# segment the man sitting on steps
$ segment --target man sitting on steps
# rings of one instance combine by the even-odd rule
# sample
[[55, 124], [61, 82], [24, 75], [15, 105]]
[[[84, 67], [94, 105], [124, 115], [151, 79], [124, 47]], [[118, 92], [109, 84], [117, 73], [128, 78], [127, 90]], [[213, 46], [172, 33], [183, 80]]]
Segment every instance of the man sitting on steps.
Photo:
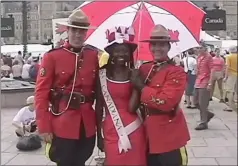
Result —
[[25, 134], [25, 132], [32, 133], [36, 131], [37, 129], [37, 127], [35, 121], [35, 111], [34, 100], [34, 96], [31, 96], [27, 98], [26, 102], [26, 106], [21, 109], [20, 110], [14, 118], [12, 124], [12, 125], [16, 127], [16, 129], [15, 131], [17, 136], [20, 137], [24, 136]]

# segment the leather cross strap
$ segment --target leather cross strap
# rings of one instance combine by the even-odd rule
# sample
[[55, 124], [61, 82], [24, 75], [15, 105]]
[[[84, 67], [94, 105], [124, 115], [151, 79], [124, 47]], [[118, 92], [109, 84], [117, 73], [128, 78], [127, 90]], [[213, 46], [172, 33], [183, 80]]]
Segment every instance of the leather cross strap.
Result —
[[[69, 78], [65, 83], [63, 87], [68, 87], [74, 78], [74, 74], [75, 70], [76, 70], [78, 74], [78, 70], [82, 67], [84, 54], [83, 55], [84, 48], [82, 48], [78, 56], [78, 59], [76, 56], [77, 62], [77, 63], [75, 67], [75, 69], [72, 74], [71, 74]], [[66, 51], [70, 51], [70, 52], [72, 51], [68, 50]]]
[[168, 65], [168, 62], [167, 61], [159, 64], [153, 64], [145, 80], [145, 84], [149, 83], [158, 71], [160, 71], [160, 70]]
[[[171, 117], [171, 118], [175, 116], [180, 107], [179, 106], [179, 105], [172, 109], [171, 111], [167, 112], [156, 109], [152, 109], [147, 107], [144, 105], [143, 106], [142, 104], [141, 109], [144, 110], [145, 116], [162, 115], [166, 115]], [[158, 64], [154, 64], [151, 68], [148, 74], [146, 79], [145, 80], [145, 84], [149, 83], [155, 75], [158, 72], [163, 68], [167, 66], [168, 64], [168, 63], [166, 60], [165, 62]]]
[[[97, 49], [90, 45], [84, 45], [79, 52], [78, 55], [79, 57], [77, 58], [76, 56], [77, 62], [77, 64], [75, 68], [78, 74], [78, 70], [82, 67], [84, 55], [84, 50], [86, 49], [95, 50]], [[64, 87], [65, 87], [69, 86], [73, 79], [74, 79], [74, 75], [75, 69], [71, 75], [70, 75], [69, 79], [65, 82]], [[64, 48], [65, 50], [75, 54], [77, 54], [76, 52], [73, 52], [66, 48]]]

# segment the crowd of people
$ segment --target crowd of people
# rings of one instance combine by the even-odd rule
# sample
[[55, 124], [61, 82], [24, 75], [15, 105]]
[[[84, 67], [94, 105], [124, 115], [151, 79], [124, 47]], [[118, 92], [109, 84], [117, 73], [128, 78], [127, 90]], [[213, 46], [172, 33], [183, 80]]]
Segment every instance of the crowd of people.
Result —
[[[208, 47], [203, 43], [201, 47], [189, 49], [187, 52], [187, 57], [183, 58], [183, 63], [184, 69], [188, 76], [187, 87], [185, 93], [185, 103], [187, 104], [187, 108], [192, 109], [196, 108], [200, 109], [201, 119], [201, 123], [196, 128], [196, 130], [202, 130], [208, 128], [207, 124], [211, 119], [215, 115], [208, 110], [209, 101], [213, 101], [212, 97], [214, 93], [215, 85], [217, 83], [220, 94], [220, 102], [225, 103], [230, 101], [236, 103], [238, 102], [235, 98], [237, 91], [237, 46], [231, 47], [228, 55], [222, 56], [219, 48], [216, 48], [214, 52], [208, 52]], [[232, 108], [227, 108], [223, 111], [232, 111]], [[225, 90], [225, 95], [223, 94]]]
[[19, 51], [17, 56], [13, 58], [12, 58], [10, 54], [2, 54], [1, 57], [1, 78], [5, 77], [6, 78], [12, 78], [18, 80], [30, 81], [35, 82], [36, 80], [37, 75], [39, 67], [40, 59], [40, 55], [34, 56], [30, 53], [26, 56], [23, 56], [21, 51]]

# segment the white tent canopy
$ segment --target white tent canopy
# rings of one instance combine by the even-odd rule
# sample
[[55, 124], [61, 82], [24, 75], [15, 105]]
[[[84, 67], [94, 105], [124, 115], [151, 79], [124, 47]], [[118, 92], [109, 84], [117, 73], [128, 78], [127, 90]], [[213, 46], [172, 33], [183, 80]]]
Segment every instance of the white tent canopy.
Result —
[[224, 48], [228, 48], [233, 46], [237, 46], [237, 40], [222, 40], [222, 47]]
[[220, 41], [220, 40], [210, 35], [204, 31], [201, 31], [200, 34], [200, 40], [207, 41]]
[[[27, 51], [28, 53], [32, 53], [32, 55], [37, 55], [42, 54], [50, 50], [52, 47], [51, 45], [47, 45], [35, 44], [28, 44], [27, 47]], [[24, 52], [23, 51], [23, 45], [4, 45], [2, 46], [1, 47], [1, 53], [8, 54], [6, 53], [10, 53], [12, 57], [15, 57], [17, 55], [18, 51]]]
[[238, 44], [237, 45], [237, 40], [222, 40], [221, 43], [222, 47], [221, 45], [222, 48], [222, 51], [227, 50], [228, 52], [230, 48], [234, 46], [237, 46]]

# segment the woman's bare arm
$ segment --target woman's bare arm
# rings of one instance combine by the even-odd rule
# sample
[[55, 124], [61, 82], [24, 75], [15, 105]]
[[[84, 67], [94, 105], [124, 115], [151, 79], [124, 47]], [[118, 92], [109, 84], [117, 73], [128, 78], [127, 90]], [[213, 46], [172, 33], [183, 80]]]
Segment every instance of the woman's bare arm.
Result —
[[130, 97], [129, 108], [129, 112], [134, 113], [136, 113], [136, 111], [139, 107], [140, 103], [140, 93], [137, 91], [139, 90], [133, 89], [131, 99]]
[[103, 98], [101, 90], [100, 81], [99, 79], [98, 79], [96, 87], [96, 101], [95, 108], [96, 116], [97, 130], [98, 134], [101, 134], [101, 128], [102, 124], [101, 126], [103, 115]]

